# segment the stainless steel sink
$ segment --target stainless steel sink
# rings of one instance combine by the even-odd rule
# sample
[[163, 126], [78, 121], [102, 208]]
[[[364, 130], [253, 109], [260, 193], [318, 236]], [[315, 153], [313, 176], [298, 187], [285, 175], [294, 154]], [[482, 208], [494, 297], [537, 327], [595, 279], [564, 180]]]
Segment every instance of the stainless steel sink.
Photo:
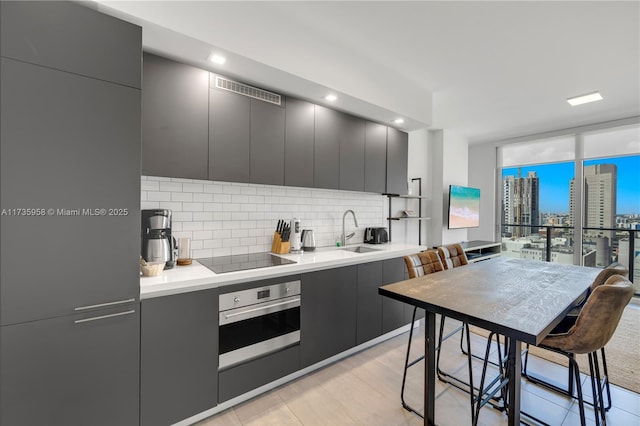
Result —
[[355, 246], [351, 247], [345, 247], [340, 250], [352, 251], [350, 252], [361, 253], [365, 253], [378, 251], [377, 249], [361, 246]]

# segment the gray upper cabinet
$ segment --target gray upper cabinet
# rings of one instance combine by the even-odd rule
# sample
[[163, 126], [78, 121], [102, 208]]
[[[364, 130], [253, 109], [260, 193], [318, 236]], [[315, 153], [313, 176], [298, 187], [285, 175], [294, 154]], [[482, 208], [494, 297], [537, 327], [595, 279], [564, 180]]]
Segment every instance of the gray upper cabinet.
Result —
[[386, 192], [393, 194], [402, 194], [406, 195], [408, 191], [408, 174], [407, 170], [408, 164], [408, 134], [393, 128], [389, 127], [387, 138], [387, 179]]
[[145, 53], [143, 58], [142, 147], [142, 171], [143, 175], [204, 179], [208, 179], [208, 130], [209, 72], [150, 54]]
[[250, 140], [250, 179], [251, 183], [278, 185], [284, 185], [285, 159], [285, 108], [280, 106], [260, 100], [251, 99], [250, 125], [251, 129]]
[[36, 216], [4, 215], [0, 218], [1, 247], [0, 270], [0, 319], [2, 325], [70, 314], [78, 307], [138, 298], [139, 294], [140, 128], [140, 90], [6, 58], [0, 58], [0, 208], [5, 209], [42, 209]]
[[340, 189], [340, 138], [341, 116], [339, 112], [321, 106], [315, 105], [314, 171], [314, 187], [318, 188], [333, 189]]
[[213, 289], [149, 299], [142, 301], [141, 330], [141, 376], [140, 425], [159, 426], [172, 424], [211, 408], [217, 404], [218, 378], [218, 289]]
[[364, 191], [365, 187], [365, 120], [345, 114], [341, 114], [340, 133], [339, 132], [340, 148], [339, 165], [340, 189], [344, 190], [359, 191]]
[[18, 60], [137, 88], [141, 88], [141, 43], [131, 43], [132, 40], [141, 39], [141, 28], [130, 23], [105, 15], [86, 7], [79, 7], [72, 2], [51, 2], [47, 1], [35, 2], [9, 2], [1, 1], [0, 6], [0, 51], [2, 56]]
[[371, 122], [365, 122], [365, 186], [364, 190], [367, 192], [384, 193], [386, 188], [387, 127], [383, 125]]
[[212, 73], [209, 106], [209, 179], [216, 181], [239, 182], [249, 183], [250, 179], [251, 113], [251, 98], [240, 95], [221, 89], [215, 88], [215, 76]]
[[139, 303], [116, 308], [104, 309], [96, 312], [72, 315], [0, 327], [0, 410], [0, 425], [50, 425], [83, 426], [89, 424], [97, 426], [139, 426], [139, 400], [140, 330]]
[[306, 187], [313, 188], [314, 170], [314, 105], [308, 102], [290, 98], [287, 98], [286, 107], [285, 140], [285, 185], [290, 186]]

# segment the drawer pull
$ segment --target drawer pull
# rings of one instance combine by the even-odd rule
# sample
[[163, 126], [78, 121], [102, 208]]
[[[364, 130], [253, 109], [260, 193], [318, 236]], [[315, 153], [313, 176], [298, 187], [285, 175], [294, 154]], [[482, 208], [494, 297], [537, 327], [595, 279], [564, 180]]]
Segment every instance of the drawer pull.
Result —
[[79, 307], [74, 308], [75, 311], [80, 311], [90, 309], [105, 307], [121, 304], [130, 303], [135, 302], [135, 298], [130, 299], [104, 303], [101, 304], [91, 305]]
[[109, 318], [114, 317], [135, 313], [135, 310], [130, 310], [128, 311], [100, 316], [77, 320], [74, 321], [75, 324], [93, 321]]

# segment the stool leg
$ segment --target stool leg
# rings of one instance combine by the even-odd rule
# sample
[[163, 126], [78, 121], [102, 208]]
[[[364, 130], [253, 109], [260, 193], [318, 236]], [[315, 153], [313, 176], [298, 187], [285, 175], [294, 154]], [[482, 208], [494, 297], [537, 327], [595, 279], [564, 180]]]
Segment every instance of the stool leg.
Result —
[[[409, 343], [408, 341], [407, 351], [405, 359], [405, 363], [401, 391], [401, 401], [404, 408], [409, 411], [417, 414], [421, 417], [424, 417], [405, 402], [404, 395], [407, 373], [409, 366], [409, 359], [413, 333], [413, 323], [414, 325], [417, 309], [417, 307], [414, 307], [411, 324], [410, 323]], [[423, 356], [411, 363], [411, 366], [425, 357]]]

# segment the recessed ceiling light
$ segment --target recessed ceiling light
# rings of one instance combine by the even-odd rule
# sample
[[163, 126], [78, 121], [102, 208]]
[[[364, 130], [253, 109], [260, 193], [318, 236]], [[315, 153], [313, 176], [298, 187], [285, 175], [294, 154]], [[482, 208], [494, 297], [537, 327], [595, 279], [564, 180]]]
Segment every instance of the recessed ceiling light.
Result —
[[596, 91], [591, 93], [570, 98], [567, 99], [567, 102], [572, 106], [574, 106], [601, 100], [603, 99], [599, 92]]
[[210, 61], [214, 63], [219, 65], [223, 65], [226, 61], [226, 58], [218, 54], [212, 54], [209, 58]]
[[337, 100], [337, 96], [334, 94], [327, 94], [324, 99], [330, 102]]
[[400, 124], [404, 123], [404, 119], [402, 118], [398, 118], [393, 121], [395, 122], [393, 123]]

